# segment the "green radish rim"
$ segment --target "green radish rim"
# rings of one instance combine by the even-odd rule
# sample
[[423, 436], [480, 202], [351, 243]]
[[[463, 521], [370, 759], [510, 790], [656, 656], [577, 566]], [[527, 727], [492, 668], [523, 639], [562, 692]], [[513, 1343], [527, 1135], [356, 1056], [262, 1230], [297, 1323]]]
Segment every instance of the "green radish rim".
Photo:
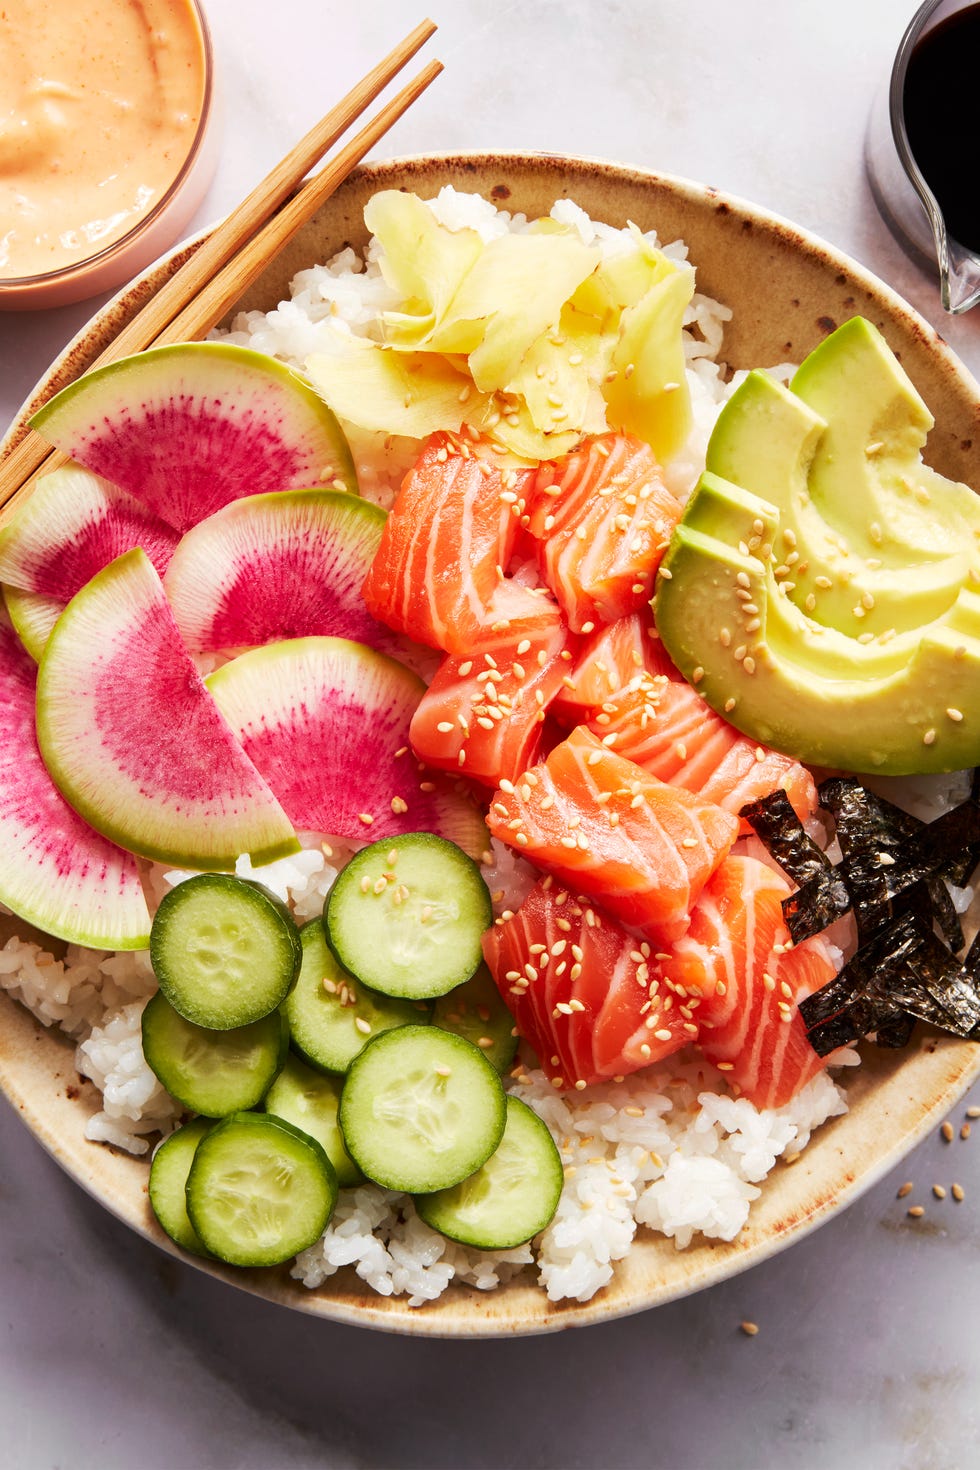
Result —
[[[174, 802], [174, 811], [161, 812], [167, 790], [150, 799], [130, 772], [113, 785], [104, 776], [105, 754], [97, 751], [89, 699], [93, 671], [117, 632], [124, 638], [155, 615], [172, 622], [160, 580], [144, 552], [137, 548], [118, 558], [96, 575], [69, 603], [52, 632], [39, 664], [37, 692], [37, 738], [46, 767], [67, 801], [96, 830], [124, 849], [155, 861], [210, 871], [232, 871], [240, 854], [247, 852], [256, 867], [300, 850], [289, 820], [242, 752], [216, 709], [199, 704], [198, 713], [206, 713], [211, 735], [224, 732], [226, 767], [240, 789], [230, 795], [246, 807], [234, 824], [225, 818], [222, 831], [230, 827], [235, 840], [230, 848], [213, 847], [212, 835], [218, 828], [218, 813], [198, 806], [189, 815], [186, 803]], [[173, 625], [174, 657], [186, 663], [189, 678], [198, 677]], [[79, 761], [76, 749], [87, 742], [94, 748]], [[79, 668], [79, 647], [90, 653], [90, 662]], [[115, 613], [111, 625], [105, 620], [108, 611]], [[95, 782], [98, 796], [92, 796], [91, 783]]]
[[349, 492], [358, 493], [357, 476], [349, 445], [335, 415], [307, 378], [293, 368], [253, 349], [226, 342], [191, 342], [152, 347], [87, 372], [58, 392], [31, 416], [28, 424], [44, 437], [82, 463], [69, 435], [62, 435], [63, 420], [73, 417], [87, 396], [104, 414], [104, 404], [97, 402], [95, 395], [108, 386], [110, 390], [119, 389], [122, 402], [126, 399], [125, 381], [162, 363], [184, 361], [198, 357], [210, 363], [222, 359], [234, 366], [257, 372], [274, 382], [299, 404], [319, 433], [323, 433], [336, 460], [334, 480], [339, 479]]
[[48, 595], [20, 590], [5, 584], [2, 588], [3, 600], [11, 623], [25, 649], [35, 661], [39, 662], [54, 626], [64, 609], [65, 604]]
[[[401, 646], [398, 637], [368, 614], [359, 591], [381, 540], [388, 513], [375, 504], [347, 491], [315, 486], [261, 493], [236, 499], [189, 529], [180, 540], [162, 580], [185, 644], [194, 652], [247, 649], [308, 636], [340, 636], [388, 651]], [[316, 586], [311, 605], [303, 593], [296, 604], [281, 591], [281, 567], [287, 566], [293, 576], [296, 552], [309, 557], [305, 568]], [[262, 567], [261, 575], [273, 590], [277, 612], [273, 631], [268, 607], [259, 588], [258, 607], [242, 594], [241, 577]]]

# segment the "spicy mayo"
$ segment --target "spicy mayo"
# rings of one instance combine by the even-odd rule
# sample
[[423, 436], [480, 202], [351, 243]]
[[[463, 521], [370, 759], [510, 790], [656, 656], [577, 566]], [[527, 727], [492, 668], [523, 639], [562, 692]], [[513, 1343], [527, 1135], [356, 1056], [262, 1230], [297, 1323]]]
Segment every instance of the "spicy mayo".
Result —
[[0, 10], [0, 282], [62, 270], [91, 258], [141, 224], [177, 178], [197, 136], [206, 90], [205, 44], [200, 19], [189, 0], [11, 0], [5, 0]]

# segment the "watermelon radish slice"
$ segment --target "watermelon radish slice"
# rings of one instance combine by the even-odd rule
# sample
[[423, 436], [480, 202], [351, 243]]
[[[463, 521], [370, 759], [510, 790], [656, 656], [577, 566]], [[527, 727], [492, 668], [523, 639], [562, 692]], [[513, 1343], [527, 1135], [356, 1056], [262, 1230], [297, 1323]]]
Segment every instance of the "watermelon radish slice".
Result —
[[348, 446], [333, 414], [310, 386], [291, 369], [262, 354], [223, 342], [202, 342], [154, 348], [89, 372], [60, 392], [30, 419], [37, 431], [80, 464], [122, 487], [180, 533], [240, 496], [322, 483], [356, 491], [356, 479]]
[[57, 598], [38, 593], [25, 592], [5, 585], [2, 589], [4, 603], [10, 620], [24, 647], [35, 661], [39, 661], [52, 630], [65, 605]]
[[53, 936], [90, 947], [111, 950], [145, 948], [149, 943], [150, 919], [135, 859], [92, 830], [67, 804], [54, 785], [40, 757], [35, 731], [35, 664], [19, 642], [6, 618], [0, 614], [0, 681], [5, 695], [0, 703], [0, 901], [30, 923]]
[[386, 515], [379, 507], [349, 493], [318, 489], [307, 489], [252, 496], [233, 502], [190, 530], [181, 541], [163, 583], [185, 642], [192, 653], [242, 649], [309, 635], [337, 635], [394, 653], [396, 637], [368, 614], [360, 591], [380, 542]]
[[[142, 547], [159, 573], [164, 573], [179, 539], [177, 533], [124, 491], [74, 464], [57, 470], [41, 478], [30, 497], [0, 532], [0, 583], [45, 598], [44, 604], [27, 605], [25, 616], [32, 630], [28, 645], [34, 653], [40, 639], [42, 646], [58, 614], [79, 589], [112, 560], [136, 546]], [[45, 608], [45, 615], [34, 616], [34, 609]], [[48, 624], [42, 641], [40, 632]]]
[[37, 734], [43, 760], [64, 797], [94, 828], [133, 853], [191, 868], [229, 870], [244, 852], [258, 865], [297, 850], [296, 838], [286, 816], [222, 719], [183, 645], [158, 576], [145, 553], [137, 548], [114, 561], [76, 594], [54, 628], [38, 669]]
[[372, 841], [424, 829], [450, 839], [476, 858], [490, 845], [483, 817], [470, 798], [451, 781], [421, 770], [408, 749], [408, 727], [425, 687], [422, 681], [402, 664], [359, 643], [328, 637], [313, 637], [273, 644], [246, 653], [211, 674], [206, 682], [219, 708], [298, 829]]

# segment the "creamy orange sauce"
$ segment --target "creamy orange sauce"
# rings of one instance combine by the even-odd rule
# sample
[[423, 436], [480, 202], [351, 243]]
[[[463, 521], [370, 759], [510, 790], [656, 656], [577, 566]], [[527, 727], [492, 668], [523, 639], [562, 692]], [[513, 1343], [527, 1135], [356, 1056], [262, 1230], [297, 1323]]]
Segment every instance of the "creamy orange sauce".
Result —
[[0, 279], [21, 278], [68, 267], [91, 257], [135, 227], [175, 180], [195, 138], [204, 98], [205, 60], [200, 26], [188, 0], [4, 0], [0, 7]]

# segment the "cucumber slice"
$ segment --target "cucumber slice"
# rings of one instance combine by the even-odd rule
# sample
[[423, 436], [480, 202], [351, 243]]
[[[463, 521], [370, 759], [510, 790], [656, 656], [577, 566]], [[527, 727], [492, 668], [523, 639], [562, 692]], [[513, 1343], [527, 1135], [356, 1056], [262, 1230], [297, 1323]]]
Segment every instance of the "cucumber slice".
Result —
[[162, 1142], [153, 1154], [149, 1178], [149, 1199], [155, 1216], [166, 1233], [183, 1249], [197, 1255], [209, 1254], [189, 1219], [186, 1207], [186, 1181], [198, 1144], [214, 1125], [210, 1118], [198, 1118], [178, 1129]]
[[338, 1184], [333, 1167], [319, 1143], [288, 1123], [270, 1115], [245, 1112], [223, 1119], [199, 1144], [187, 1179], [186, 1194], [189, 1219], [208, 1250], [220, 1259], [232, 1265], [266, 1267], [280, 1264], [314, 1243], [324, 1231], [336, 1202]]
[[348, 1187], [360, 1183], [364, 1177], [345, 1149], [338, 1119], [342, 1079], [317, 1073], [291, 1055], [265, 1097], [262, 1105], [265, 1111], [290, 1123], [317, 1141], [325, 1151], [335, 1170], [339, 1187]]
[[152, 923], [149, 954], [160, 988], [175, 1009], [188, 1020], [214, 1031], [242, 1027], [278, 1009], [299, 973], [301, 948], [298, 931], [286, 905], [260, 884], [220, 874], [205, 873], [178, 884], [162, 900]]
[[416, 1212], [430, 1227], [460, 1243], [481, 1249], [508, 1250], [528, 1241], [546, 1227], [555, 1214], [565, 1179], [560, 1154], [546, 1125], [534, 1111], [517, 1098], [508, 1095], [505, 1131], [498, 1147], [482, 1167], [455, 1187], [415, 1198]]
[[471, 979], [436, 1001], [432, 1019], [434, 1025], [462, 1036], [477, 1046], [501, 1075], [507, 1071], [515, 1057], [518, 1043], [513, 1017], [504, 1003], [489, 971], [484, 964]]
[[388, 841], [374, 843], [357, 853], [342, 871], [330, 891], [324, 916], [328, 940], [342, 965], [366, 985], [386, 995], [404, 998], [430, 998], [443, 995], [469, 979], [482, 961], [481, 936], [493, 921], [490, 894], [476, 863], [454, 844], [429, 833], [413, 833]]
[[476, 1046], [458, 1036], [434, 1027], [407, 1026], [374, 1038], [352, 1064], [341, 1095], [340, 1122], [348, 1151], [367, 1177], [389, 1189], [426, 1194], [459, 1183], [482, 1165], [498, 1145], [505, 1125], [505, 1096], [497, 1073]]
[[288, 1029], [283, 1015], [278, 1011], [244, 1027], [220, 1031], [209, 1030], [183, 1018], [160, 991], [145, 1006], [142, 1018], [142, 1044], [146, 1062], [168, 1092], [192, 1112], [216, 1119], [258, 1105], [284, 1064], [288, 1048]]
[[428, 1005], [389, 999], [364, 988], [342, 969], [326, 942], [323, 924], [318, 918], [304, 925], [300, 933], [302, 956], [299, 978], [283, 1005], [289, 1026], [292, 1046], [314, 1069], [343, 1074], [374, 1034], [412, 1023], [423, 1024], [428, 1020]]

